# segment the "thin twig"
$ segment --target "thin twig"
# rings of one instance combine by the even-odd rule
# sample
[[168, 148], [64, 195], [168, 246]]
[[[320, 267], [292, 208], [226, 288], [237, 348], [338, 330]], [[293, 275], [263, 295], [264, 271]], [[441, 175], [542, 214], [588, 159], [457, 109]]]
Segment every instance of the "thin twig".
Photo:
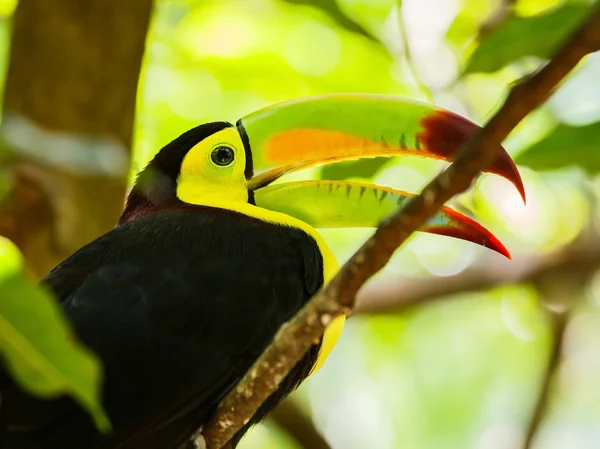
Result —
[[504, 105], [483, 129], [476, 132], [460, 150], [455, 162], [426, 186], [422, 193], [409, 201], [396, 213], [382, 222], [373, 235], [350, 259], [326, 287], [320, 290], [296, 316], [280, 328], [271, 344], [239, 383], [219, 405], [213, 417], [206, 425], [203, 434], [209, 449], [220, 449], [246, 424], [260, 406], [278, 387], [280, 383], [297, 362], [323, 333], [325, 328], [335, 316], [351, 313], [357, 291], [374, 274], [386, 265], [393, 253], [415, 230], [419, 228], [452, 196], [467, 189], [481, 170], [490, 166], [499, 154], [502, 141], [525, 116], [548, 98], [554, 89], [585, 55], [600, 48], [600, 9], [596, 6], [588, 19], [569, 41], [545, 67], [516, 86], [511, 90]]
[[289, 398], [281, 402], [270, 415], [271, 419], [291, 436], [302, 448], [309, 449], [331, 449], [329, 445], [322, 435], [318, 432], [311, 419], [298, 405], [293, 399]]
[[543, 375], [536, 403], [531, 416], [523, 445], [523, 449], [530, 449], [538, 432], [549, 405], [552, 383], [559, 366], [561, 350], [563, 343], [566, 326], [568, 321], [566, 312], [554, 313], [551, 312], [552, 328], [552, 339], [550, 351], [546, 369]]
[[516, 0], [502, 0], [496, 12], [489, 17], [482, 25], [479, 30], [479, 39], [482, 39], [490, 34], [503, 24], [511, 15], [516, 4]]
[[408, 69], [415, 83], [424, 94], [429, 102], [434, 102], [434, 96], [431, 90], [421, 78], [414, 61], [407, 32], [402, 10], [402, 1], [398, 0], [398, 23], [401, 41], [402, 41], [402, 49], [405, 62]]
[[572, 312], [577, 307], [577, 303], [584, 297], [584, 291], [593, 271], [581, 271], [572, 270], [566, 272], [561, 276], [551, 273], [538, 277], [534, 283], [543, 302], [551, 326], [551, 345], [549, 352], [547, 365], [541, 378], [539, 391], [530, 417], [522, 447], [524, 449], [531, 449], [550, 405], [552, 387], [561, 361], [561, 351], [564, 345], [565, 332]]

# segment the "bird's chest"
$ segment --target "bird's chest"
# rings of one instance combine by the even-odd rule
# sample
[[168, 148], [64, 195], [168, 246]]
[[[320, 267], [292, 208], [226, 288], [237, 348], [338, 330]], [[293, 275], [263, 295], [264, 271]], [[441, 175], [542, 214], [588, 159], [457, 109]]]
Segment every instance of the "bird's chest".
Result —
[[[212, 258], [235, 257], [246, 257], [249, 262], [247, 269], [252, 270], [252, 260], [270, 260], [274, 268], [280, 262], [295, 265], [304, 278], [306, 293], [311, 296], [322, 286], [324, 279], [324, 258], [320, 248], [314, 238], [302, 230], [294, 227], [272, 223], [226, 210], [207, 208], [208, 212], [188, 214], [171, 221], [168, 225], [168, 239], [162, 239], [163, 247], [159, 250], [165, 258], [179, 258], [184, 257], [190, 260], [208, 260]], [[174, 242], [174, 246], [168, 242]]]

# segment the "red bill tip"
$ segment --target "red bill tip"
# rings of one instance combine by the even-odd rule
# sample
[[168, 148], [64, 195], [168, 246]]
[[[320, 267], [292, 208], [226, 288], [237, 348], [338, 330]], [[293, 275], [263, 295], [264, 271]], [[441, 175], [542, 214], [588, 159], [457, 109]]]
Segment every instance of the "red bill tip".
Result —
[[472, 219], [450, 208], [444, 207], [441, 211], [452, 219], [453, 224], [446, 226], [437, 226], [425, 227], [421, 229], [422, 231], [445, 236], [457, 238], [462, 240], [469, 241], [497, 252], [509, 259], [512, 259], [510, 252], [499, 239], [484, 227]]
[[503, 177], [512, 183], [518, 191], [525, 205], [526, 203], [526, 195], [524, 185], [520, 174], [516, 165], [508, 153], [504, 149], [502, 151], [491, 168], [486, 171], [496, 174]]
[[[418, 133], [416, 137], [423, 145], [427, 151], [447, 161], [451, 161], [454, 154], [479, 126], [462, 116], [446, 110], [440, 110], [421, 119], [422, 132]], [[514, 162], [503, 147], [500, 154], [492, 166], [483, 171], [496, 174], [510, 181], [516, 187], [525, 204], [526, 195], [522, 179]]]

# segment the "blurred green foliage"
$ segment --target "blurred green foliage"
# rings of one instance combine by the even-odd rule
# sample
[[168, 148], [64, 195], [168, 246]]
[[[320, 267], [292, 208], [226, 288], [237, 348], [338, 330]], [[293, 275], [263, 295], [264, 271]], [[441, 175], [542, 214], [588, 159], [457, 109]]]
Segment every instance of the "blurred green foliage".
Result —
[[[185, 130], [208, 120], [234, 120], [260, 107], [301, 96], [335, 92], [367, 92], [392, 94], [426, 101], [420, 82], [428, 87], [436, 103], [482, 124], [500, 106], [510, 84], [538, 68], [584, 14], [590, 2], [559, 0], [515, 0], [513, 13], [504, 16], [482, 36], [478, 33], [506, 2], [501, 0], [297, 0], [158, 0], [141, 76], [131, 177], [137, 172], [160, 147]], [[428, 306], [405, 314], [352, 318], [325, 368], [306, 382], [299, 394], [318, 427], [336, 449], [374, 448], [489, 449], [519, 447], [547, 356], [550, 332], [539, 307], [539, 293], [529, 286], [513, 286], [478, 294], [459, 295], [454, 301]], [[476, 218], [500, 237], [514, 255], [548, 252], [575, 239], [592, 217], [596, 219], [599, 185], [593, 176], [600, 165], [600, 96], [598, 92], [600, 57], [588, 57], [546, 105], [526, 119], [508, 138], [505, 146], [520, 161], [528, 197], [527, 207], [507, 182], [489, 175], [479, 179], [473, 190], [453, 200], [453, 204]], [[600, 392], [596, 380], [600, 372], [600, 317], [600, 289], [594, 286], [586, 291], [586, 301], [568, 332], [570, 345], [577, 345], [561, 368], [550, 415], [535, 447], [547, 449], [591, 449], [600, 446]], [[448, 276], [461, 272], [490, 254], [474, 245], [437, 236], [418, 234], [400, 250], [378, 278]], [[358, 179], [416, 192], [444, 165], [435, 161], [406, 158], [392, 161], [372, 160], [353, 162], [297, 173], [294, 178]], [[296, 447], [276, 426], [258, 425], [242, 443], [243, 449]], [[371, 230], [326, 230], [322, 232], [341, 262], [350, 256]], [[0, 13], [11, 14], [10, 1], [0, 2]], [[14, 256], [5, 254], [0, 261], [0, 273]], [[0, 42], [5, 49], [7, 34], [0, 34]]]
[[572, 165], [579, 166], [589, 174], [593, 175], [600, 171], [600, 159], [597, 153], [600, 140], [600, 121], [584, 126], [572, 126], [561, 124], [554, 128], [551, 133], [530, 147], [524, 152], [520, 154], [516, 161], [520, 165], [527, 166], [539, 170], [550, 170], [568, 167]]
[[[99, 389], [102, 373], [101, 366], [95, 355], [79, 344], [77, 340], [54, 298], [45, 290], [31, 283], [14, 264], [12, 268], [3, 267], [0, 277], [0, 350], [6, 367], [25, 389], [33, 394], [46, 398], [55, 398], [67, 394], [71, 396], [91, 413], [99, 429], [106, 431], [110, 429], [110, 422], [99, 404]], [[14, 256], [18, 251], [13, 247], [10, 251]], [[4, 258], [8, 259], [7, 254], [3, 254]], [[10, 244], [4, 242], [8, 249]]]
[[360, 24], [347, 15], [340, 9], [340, 5], [334, 0], [283, 0], [289, 3], [299, 5], [306, 5], [318, 8], [326, 13], [333, 20], [334, 20], [339, 27], [348, 31], [357, 33], [379, 44], [379, 40]]
[[589, 5], [578, 3], [566, 3], [560, 7], [536, 16], [526, 17], [519, 17], [512, 14], [505, 19], [484, 38], [469, 59], [465, 71], [470, 72], [493, 72], [501, 69], [506, 65], [525, 57], [535, 57], [543, 59], [547, 59], [553, 54], [585, 16], [589, 9]]

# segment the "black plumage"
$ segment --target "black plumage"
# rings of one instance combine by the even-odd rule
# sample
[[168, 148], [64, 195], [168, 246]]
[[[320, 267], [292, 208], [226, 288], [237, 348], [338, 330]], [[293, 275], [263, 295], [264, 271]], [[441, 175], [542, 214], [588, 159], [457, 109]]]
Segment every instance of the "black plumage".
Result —
[[[239, 380], [269, 343], [280, 325], [296, 313], [323, 283], [323, 260], [315, 240], [301, 230], [268, 223], [229, 210], [184, 204], [174, 194], [177, 172], [171, 168], [180, 163], [187, 149], [206, 136], [230, 124], [220, 123], [197, 128], [183, 135], [160, 152], [141, 175], [130, 197], [120, 225], [81, 249], [55, 268], [43, 281], [54, 291], [80, 339], [101, 357], [105, 368], [103, 402], [114, 426], [114, 432], [106, 436], [98, 433], [88, 415], [68, 397], [45, 401], [30, 396], [13, 384], [2, 385], [0, 417], [0, 447], [6, 449], [173, 449], [184, 443], [209, 416], [220, 400]], [[235, 444], [252, 424], [258, 421], [307, 376], [316, 359], [319, 347], [315, 346], [295, 368], [247, 426], [234, 437]], [[170, 149], [179, 155], [179, 161], [166, 156]]]

